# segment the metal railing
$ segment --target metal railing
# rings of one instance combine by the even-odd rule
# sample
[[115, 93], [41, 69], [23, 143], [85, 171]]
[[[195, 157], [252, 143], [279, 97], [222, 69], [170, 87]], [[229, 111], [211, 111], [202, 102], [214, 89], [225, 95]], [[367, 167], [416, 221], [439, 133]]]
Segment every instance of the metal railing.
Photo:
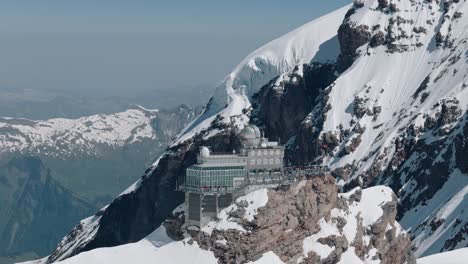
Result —
[[243, 184], [236, 187], [218, 186], [201, 186], [197, 187], [189, 186], [185, 186], [185, 176], [180, 179], [176, 184], [176, 190], [180, 191], [210, 194], [222, 194], [238, 192], [248, 186], [271, 184], [289, 184], [308, 177], [314, 177], [326, 174], [330, 172], [328, 166], [307, 165], [309, 166], [291, 166], [283, 168], [282, 172], [249, 172]]
[[243, 184], [236, 187], [217, 186], [213, 187], [214, 186], [202, 186], [196, 187], [190, 186], [186, 186], [183, 184], [177, 185], [179, 186], [175, 189], [178, 191], [191, 192], [197, 193], [212, 194], [224, 194], [237, 192], [243, 189], [247, 186], [248, 186], [248, 183], [243, 183]]

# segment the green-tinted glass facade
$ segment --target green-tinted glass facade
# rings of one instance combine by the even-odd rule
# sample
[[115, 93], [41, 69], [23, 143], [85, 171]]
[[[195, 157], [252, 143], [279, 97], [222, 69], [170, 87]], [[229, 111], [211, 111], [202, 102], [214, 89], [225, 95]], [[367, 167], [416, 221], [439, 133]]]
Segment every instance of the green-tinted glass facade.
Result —
[[203, 192], [206, 191], [225, 190], [229, 191], [234, 189], [234, 178], [246, 178], [247, 170], [242, 166], [219, 166], [214, 167], [202, 166], [194, 165], [186, 170], [185, 187], [186, 190], [199, 191]]

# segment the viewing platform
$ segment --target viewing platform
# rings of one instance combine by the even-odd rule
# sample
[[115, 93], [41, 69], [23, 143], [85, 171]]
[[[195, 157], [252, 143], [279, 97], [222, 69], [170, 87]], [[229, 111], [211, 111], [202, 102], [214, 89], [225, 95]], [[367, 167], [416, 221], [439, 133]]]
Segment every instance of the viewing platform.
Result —
[[216, 216], [219, 211], [233, 203], [236, 198], [243, 195], [252, 190], [293, 183], [307, 177], [322, 175], [329, 172], [328, 167], [314, 166], [284, 167], [284, 147], [275, 142], [271, 142], [262, 136], [259, 129], [253, 125], [248, 125], [240, 132], [241, 149], [229, 154], [214, 154], [206, 147], [201, 147], [197, 159], [197, 163], [186, 169], [186, 173], [178, 183], [177, 190], [185, 192], [186, 218], [186, 224], [202, 227]]

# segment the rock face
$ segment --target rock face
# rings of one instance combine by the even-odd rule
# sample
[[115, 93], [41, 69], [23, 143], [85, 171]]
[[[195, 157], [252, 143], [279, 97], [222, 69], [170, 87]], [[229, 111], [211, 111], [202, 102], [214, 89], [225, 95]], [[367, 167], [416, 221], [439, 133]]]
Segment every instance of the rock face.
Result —
[[194, 238], [202, 248], [213, 251], [218, 259], [219, 263], [244, 263], [260, 258], [265, 252], [272, 251], [286, 263], [345, 263], [353, 257], [362, 262], [371, 260], [383, 263], [416, 263], [410, 248], [410, 240], [395, 220], [397, 204], [396, 198], [389, 188], [377, 187], [367, 190], [362, 190], [358, 188], [347, 194], [339, 194], [334, 178], [327, 175], [306, 180], [291, 186], [284, 186], [268, 192], [268, 201], [264, 207], [259, 208], [252, 221], [246, 220], [244, 216], [246, 210], [238, 209], [248, 207], [239, 200], [236, 205], [225, 210], [232, 212], [245, 212], [238, 214], [229, 213], [227, 220], [240, 224], [246, 231], [209, 229], [210, 233], [206, 233], [205, 228]]
[[338, 31], [338, 37], [340, 41], [341, 52], [338, 62], [340, 72], [345, 70], [352, 64], [354, 60], [357, 55], [357, 49], [368, 42], [370, 40], [371, 36], [368, 25], [361, 25], [357, 27], [352, 26], [349, 21], [345, 21], [340, 27]]
[[317, 155], [316, 143], [312, 142], [310, 134], [314, 134], [317, 138], [321, 121], [320, 117], [314, 118], [310, 115], [312, 107], [317, 100], [324, 100], [325, 95], [324, 89], [332, 83], [335, 79], [335, 67], [333, 64], [321, 63], [316, 63], [309, 65], [303, 65], [299, 66], [291, 72], [278, 77], [262, 88], [260, 92], [256, 94], [253, 101], [254, 109], [252, 115], [252, 119], [264, 129], [266, 137], [273, 139], [279, 139], [283, 144], [292, 138], [297, 135], [302, 139], [308, 143], [296, 152], [289, 152], [288, 155], [295, 155], [289, 159], [297, 161], [297, 163], [311, 159]]

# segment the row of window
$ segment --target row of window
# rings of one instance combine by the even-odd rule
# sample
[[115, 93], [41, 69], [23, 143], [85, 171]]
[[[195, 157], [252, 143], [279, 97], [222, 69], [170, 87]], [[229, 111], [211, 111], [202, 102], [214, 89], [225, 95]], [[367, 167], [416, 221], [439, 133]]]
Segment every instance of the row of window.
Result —
[[276, 164], [277, 165], [281, 164], [281, 160], [278, 158], [274, 159], [273, 158], [269, 159], [256, 159], [249, 160], [249, 164], [252, 165], [272, 165]]
[[250, 151], [251, 155], [253, 156], [270, 155], [280, 155], [281, 153], [282, 152], [278, 149], [274, 150], [275, 149], [263, 149], [259, 150], [254, 150]]
[[195, 188], [216, 188], [233, 187], [233, 179], [239, 177], [244, 178], [247, 173], [246, 169], [224, 170], [197, 170], [187, 169], [187, 173], [185, 181], [185, 186]]

